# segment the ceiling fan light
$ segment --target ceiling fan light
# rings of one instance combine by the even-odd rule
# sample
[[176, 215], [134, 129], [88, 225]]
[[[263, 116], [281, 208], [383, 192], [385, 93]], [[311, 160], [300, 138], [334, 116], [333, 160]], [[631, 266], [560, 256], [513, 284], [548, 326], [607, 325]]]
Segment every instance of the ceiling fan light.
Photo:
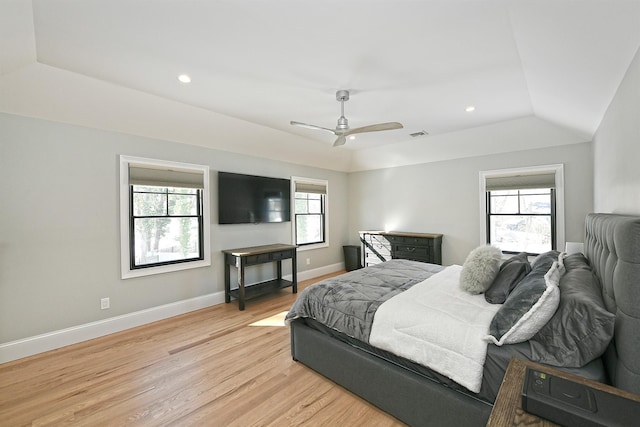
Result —
[[349, 129], [348, 120], [343, 114], [338, 120], [336, 129], [343, 130], [347, 130]]

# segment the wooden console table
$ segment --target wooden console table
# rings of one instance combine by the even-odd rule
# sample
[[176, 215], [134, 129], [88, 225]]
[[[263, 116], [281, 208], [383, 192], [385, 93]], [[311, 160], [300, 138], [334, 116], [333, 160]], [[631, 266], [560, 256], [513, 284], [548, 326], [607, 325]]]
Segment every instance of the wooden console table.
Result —
[[[240, 310], [245, 310], [245, 300], [284, 288], [293, 286], [293, 293], [297, 293], [297, 273], [296, 250], [297, 246], [293, 245], [279, 244], [223, 250], [225, 261], [225, 302], [229, 303], [232, 297], [238, 300]], [[277, 262], [277, 278], [260, 283], [248, 285], [245, 284], [245, 267], [260, 264], [269, 263], [272, 262]], [[291, 258], [292, 268], [292, 280], [289, 281], [282, 278], [282, 260]], [[231, 266], [235, 266], [238, 270], [238, 289], [231, 289], [230, 282], [230, 270]]]

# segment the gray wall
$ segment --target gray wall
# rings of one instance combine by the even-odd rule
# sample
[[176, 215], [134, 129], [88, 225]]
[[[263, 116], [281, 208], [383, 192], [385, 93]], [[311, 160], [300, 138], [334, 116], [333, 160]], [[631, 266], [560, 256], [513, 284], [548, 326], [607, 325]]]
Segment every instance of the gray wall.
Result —
[[596, 212], [611, 213], [640, 214], [640, 55], [640, 50], [638, 50], [602, 121], [594, 139], [594, 208]]
[[[0, 343], [32, 336], [203, 295], [223, 291], [223, 267], [221, 249], [291, 241], [291, 223], [254, 225], [218, 225], [216, 195], [211, 198], [211, 217], [212, 265], [208, 267], [124, 280], [120, 279], [119, 251], [118, 158], [119, 154], [210, 165], [212, 190], [217, 187], [217, 170], [287, 178], [291, 175], [329, 180], [330, 193], [330, 247], [306, 252], [299, 256], [299, 272], [342, 262], [342, 245], [347, 243], [347, 177], [345, 173], [313, 168], [198, 147], [0, 113], [0, 178], [3, 183], [0, 198]], [[111, 310], [99, 310], [101, 297], [111, 297]]]
[[564, 163], [565, 185], [565, 224], [567, 241], [583, 241], [583, 228], [585, 215], [592, 210], [593, 203], [592, 168], [592, 143], [583, 143], [557, 147], [431, 163], [350, 174], [349, 185], [349, 214], [350, 242], [357, 243], [359, 230], [370, 229], [435, 233], [443, 233], [443, 264], [462, 264], [470, 250], [480, 244], [480, 218], [479, 171], [487, 170]]

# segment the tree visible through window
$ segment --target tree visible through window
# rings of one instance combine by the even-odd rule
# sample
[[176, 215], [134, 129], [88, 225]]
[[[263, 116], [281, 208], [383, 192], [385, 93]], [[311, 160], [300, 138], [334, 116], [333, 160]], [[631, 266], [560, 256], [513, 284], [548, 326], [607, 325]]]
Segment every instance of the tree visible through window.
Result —
[[132, 209], [131, 218], [131, 268], [138, 268], [203, 259], [202, 242], [202, 190], [193, 188], [163, 187], [135, 185], [131, 185], [131, 205]]
[[310, 193], [302, 192], [295, 192], [295, 212], [296, 234], [296, 243], [299, 245], [305, 245], [325, 242], [325, 194]]
[[119, 192], [120, 204], [120, 253], [121, 277], [125, 279], [210, 266], [211, 260], [209, 166], [121, 155]]
[[487, 191], [487, 242], [500, 248], [503, 252], [512, 253], [527, 252], [531, 254], [539, 254], [555, 248], [555, 193], [553, 188], [541, 188], [539, 189], [515, 189]]

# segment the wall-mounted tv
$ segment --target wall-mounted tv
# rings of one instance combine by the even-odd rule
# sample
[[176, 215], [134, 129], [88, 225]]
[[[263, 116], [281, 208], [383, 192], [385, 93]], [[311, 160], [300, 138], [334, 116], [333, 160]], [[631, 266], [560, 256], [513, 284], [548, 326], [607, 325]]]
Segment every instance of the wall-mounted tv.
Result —
[[289, 179], [273, 178], [224, 172], [218, 172], [218, 224], [268, 223], [274, 223], [290, 221], [291, 188]]

